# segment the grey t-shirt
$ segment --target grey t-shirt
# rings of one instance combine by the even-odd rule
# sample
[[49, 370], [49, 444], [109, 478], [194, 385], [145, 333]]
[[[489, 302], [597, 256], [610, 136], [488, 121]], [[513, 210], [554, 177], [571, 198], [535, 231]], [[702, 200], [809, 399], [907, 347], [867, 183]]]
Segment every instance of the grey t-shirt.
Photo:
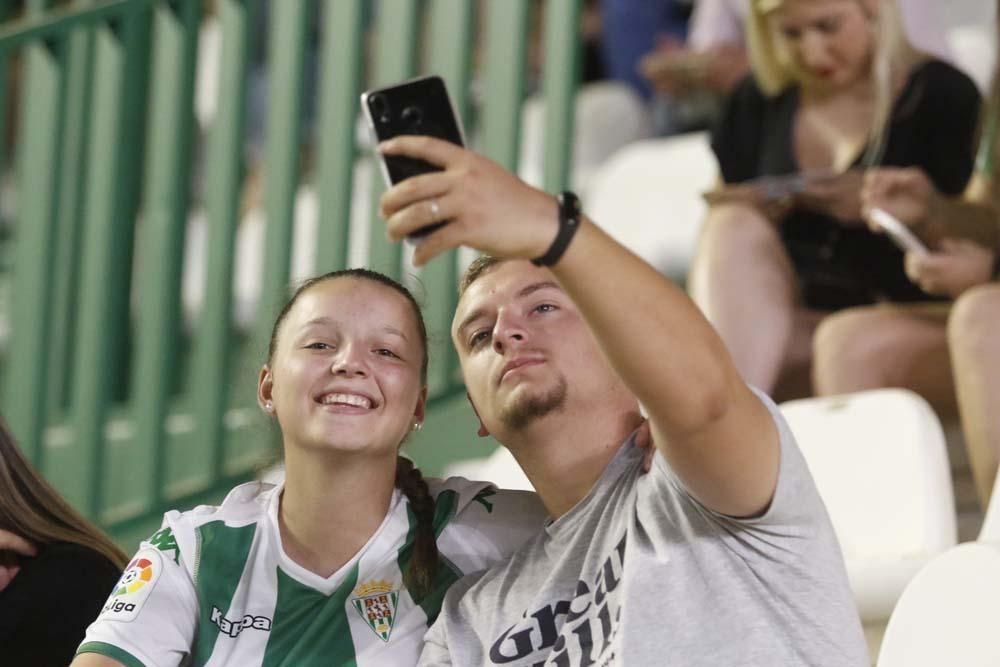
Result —
[[779, 427], [781, 464], [774, 499], [762, 517], [744, 520], [729, 518], [707, 509], [686, 492], [659, 453], [649, 474], [641, 474], [642, 453], [628, 440], [586, 498], [514, 554], [508, 563], [459, 581], [448, 593], [439, 618], [428, 634], [419, 665], [576, 666], [804, 666], [854, 667], [868, 664], [867, 652], [836, 537], [801, 453], [775, 405], [763, 397]]

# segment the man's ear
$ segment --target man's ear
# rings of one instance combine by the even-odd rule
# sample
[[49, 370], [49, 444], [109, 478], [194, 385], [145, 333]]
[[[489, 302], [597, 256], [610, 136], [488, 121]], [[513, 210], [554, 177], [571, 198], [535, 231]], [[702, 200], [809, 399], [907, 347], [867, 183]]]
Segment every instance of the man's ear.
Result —
[[491, 435], [489, 431], [483, 422], [470, 395], [469, 395], [467, 391], [466, 395], [470, 405], [472, 408], [480, 424], [477, 433], [479, 437], [487, 437]]

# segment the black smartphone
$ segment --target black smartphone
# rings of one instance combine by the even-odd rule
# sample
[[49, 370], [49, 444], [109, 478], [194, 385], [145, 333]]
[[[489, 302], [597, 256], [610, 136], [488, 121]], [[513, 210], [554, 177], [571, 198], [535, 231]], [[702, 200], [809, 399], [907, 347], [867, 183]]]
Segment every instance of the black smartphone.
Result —
[[[426, 135], [449, 141], [460, 146], [465, 146], [461, 125], [442, 77], [433, 75], [406, 81], [397, 85], [366, 91], [361, 96], [361, 106], [377, 143], [401, 135]], [[440, 168], [425, 161], [401, 156], [389, 156], [379, 155], [384, 178], [389, 186], [416, 175], [440, 170]], [[407, 238], [418, 240], [444, 225], [448, 221], [442, 221], [423, 227]]]

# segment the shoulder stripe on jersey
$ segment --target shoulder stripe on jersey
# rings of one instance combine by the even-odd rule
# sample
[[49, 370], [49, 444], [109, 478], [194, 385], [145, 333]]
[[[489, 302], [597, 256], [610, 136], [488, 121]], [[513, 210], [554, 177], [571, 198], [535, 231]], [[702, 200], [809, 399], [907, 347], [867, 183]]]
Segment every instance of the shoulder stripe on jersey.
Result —
[[247, 566], [247, 560], [257, 528], [257, 524], [234, 527], [227, 526], [221, 519], [200, 525], [197, 530], [198, 542], [194, 576], [200, 607], [199, 629], [195, 648], [193, 665], [198, 666], [205, 665], [213, 652], [219, 632], [218, 627], [211, 621], [212, 607], [218, 608], [224, 616], [228, 613], [232, 599]]
[[288, 665], [299, 667], [324, 667], [330, 665], [356, 667], [356, 652], [345, 607], [358, 578], [358, 564], [355, 563], [345, 580], [332, 595], [328, 596], [295, 580], [278, 568], [277, 573], [277, 596], [272, 627], [261, 667], [276, 667]]
[[[445, 558], [443, 554], [439, 554], [439, 563], [432, 590], [427, 595], [417, 596], [409, 592], [415, 603], [421, 607], [428, 619], [428, 627], [434, 622], [440, 610], [444, 595], [449, 587], [463, 575], [457, 567]], [[439, 493], [435, 500], [434, 518], [432, 523], [435, 535], [439, 537], [444, 528], [455, 516], [458, 498], [457, 491], [448, 489]], [[401, 572], [405, 571], [412, 557], [417, 521], [411, 507], [407, 505], [407, 512], [409, 527], [404, 547], [399, 551], [398, 566]]]
[[129, 653], [114, 645], [103, 642], [94, 641], [85, 643], [78, 648], [76, 655], [87, 653], [96, 653], [113, 659], [119, 662], [126, 667], [145, 667], [142, 662], [137, 659]]

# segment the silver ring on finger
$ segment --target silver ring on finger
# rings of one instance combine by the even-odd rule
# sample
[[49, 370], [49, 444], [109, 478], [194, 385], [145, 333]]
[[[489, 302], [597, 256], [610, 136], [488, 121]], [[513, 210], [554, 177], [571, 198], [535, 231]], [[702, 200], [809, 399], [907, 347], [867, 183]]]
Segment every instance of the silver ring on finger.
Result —
[[440, 205], [436, 199], [431, 199], [429, 203], [429, 207], [432, 218], [432, 221], [437, 221], [441, 219], [440, 210]]

